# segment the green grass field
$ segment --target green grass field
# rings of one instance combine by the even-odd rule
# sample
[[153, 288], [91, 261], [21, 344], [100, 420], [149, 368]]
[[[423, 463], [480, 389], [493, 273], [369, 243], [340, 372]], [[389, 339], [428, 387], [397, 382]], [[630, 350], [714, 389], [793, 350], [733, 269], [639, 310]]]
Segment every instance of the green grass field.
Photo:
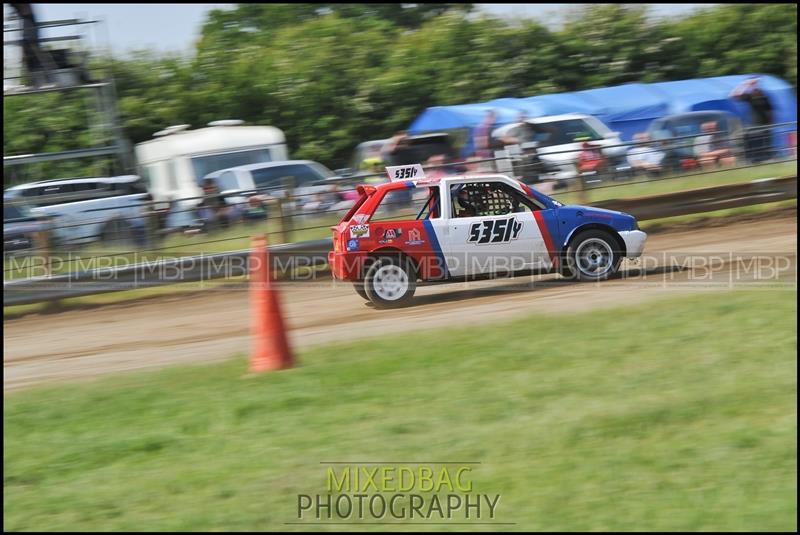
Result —
[[[331, 525], [295, 526], [298, 494], [325, 493], [324, 461], [481, 461], [471, 475], [475, 492], [501, 495], [495, 520], [512, 526], [425, 526], [429, 529], [594, 530], [797, 530], [797, 312], [795, 291], [709, 292], [622, 309], [565, 316], [541, 315], [510, 323], [449, 330], [358, 341], [301, 352], [299, 368], [245, 379], [246, 361], [242, 356], [225, 363], [125, 375], [82, 384], [7, 393], [4, 408], [4, 513], [6, 530], [249, 530], [334, 529]], [[401, 527], [356, 525], [345, 528], [405, 530]]]
[[[739, 183], [761, 178], [791, 176], [797, 174], [797, 160], [748, 167], [727, 169], [721, 168], [716, 170], [699, 172], [685, 176], [681, 175], [669, 176], [654, 180], [645, 180], [639, 179], [630, 182], [602, 183], [597, 187], [591, 188], [586, 192], [588, 202], [597, 202], [608, 199], [621, 199], [661, 194], [722, 185]], [[556, 192], [553, 196], [560, 201], [568, 204], [582, 202], [579, 192]]]

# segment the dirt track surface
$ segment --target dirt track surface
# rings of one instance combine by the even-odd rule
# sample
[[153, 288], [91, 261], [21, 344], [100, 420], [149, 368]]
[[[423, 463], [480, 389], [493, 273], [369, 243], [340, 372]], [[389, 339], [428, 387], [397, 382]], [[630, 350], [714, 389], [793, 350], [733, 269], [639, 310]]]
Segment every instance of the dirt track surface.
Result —
[[[598, 284], [567, 282], [554, 275], [419, 287], [412, 307], [394, 310], [375, 310], [355, 294], [351, 285], [327, 280], [281, 284], [281, 299], [293, 346], [300, 349], [320, 344], [429, 328], [487, 323], [535, 313], [569, 313], [644, 302], [655, 298], [702, 291], [718, 291], [736, 287], [776, 288], [796, 292], [797, 216], [779, 219], [736, 223], [723, 227], [651, 234], [645, 249], [647, 257], [637, 264], [624, 261], [621, 277]], [[98, 375], [184, 363], [213, 362], [248, 353], [250, 346], [249, 294], [244, 287], [212, 290], [188, 296], [182, 295], [55, 314], [40, 314], [4, 321], [4, 391], [46, 382], [84, 380]]]

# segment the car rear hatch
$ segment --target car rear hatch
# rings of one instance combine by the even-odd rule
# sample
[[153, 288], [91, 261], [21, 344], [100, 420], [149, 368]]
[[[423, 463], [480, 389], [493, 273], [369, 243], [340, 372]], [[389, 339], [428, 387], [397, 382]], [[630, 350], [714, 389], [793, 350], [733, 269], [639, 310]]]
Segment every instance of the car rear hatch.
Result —
[[333, 237], [334, 251], [340, 252], [345, 250], [344, 245], [345, 235], [349, 223], [352, 218], [368, 198], [375, 193], [376, 189], [374, 186], [364, 185], [359, 185], [356, 189], [359, 196], [352, 207], [337, 225], [330, 227], [333, 232]]

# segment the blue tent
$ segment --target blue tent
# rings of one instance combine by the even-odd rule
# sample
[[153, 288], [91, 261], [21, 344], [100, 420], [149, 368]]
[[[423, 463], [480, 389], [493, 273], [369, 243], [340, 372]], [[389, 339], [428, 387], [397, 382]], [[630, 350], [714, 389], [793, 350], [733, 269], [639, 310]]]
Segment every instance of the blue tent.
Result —
[[[525, 98], [502, 98], [483, 103], [430, 107], [415, 119], [408, 130], [413, 134], [438, 130], [468, 129], [470, 134], [465, 153], [471, 153], [472, 129], [478, 126], [490, 109], [497, 113], [497, 126], [514, 122], [522, 111], [530, 118], [576, 112], [596, 116], [613, 130], [620, 132], [623, 140], [631, 140], [635, 133], [646, 130], [651, 121], [669, 114], [706, 110], [723, 110], [738, 116], [746, 126], [752, 124], [749, 106], [728, 96], [739, 83], [755, 76], [760, 77], [760, 85], [774, 106], [774, 123], [797, 122], [797, 98], [793, 87], [782, 79], [773, 76], [748, 74], [647, 84], [637, 83], [573, 92], [543, 95]], [[788, 145], [787, 133], [797, 131], [795, 124], [774, 129], [774, 146], [785, 149]]]

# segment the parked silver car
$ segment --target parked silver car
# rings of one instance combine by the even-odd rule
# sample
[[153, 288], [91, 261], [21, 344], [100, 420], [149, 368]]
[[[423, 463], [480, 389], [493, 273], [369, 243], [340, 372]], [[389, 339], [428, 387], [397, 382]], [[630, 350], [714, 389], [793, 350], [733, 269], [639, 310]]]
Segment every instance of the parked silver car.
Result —
[[744, 140], [742, 123], [739, 118], [728, 112], [716, 110], [708, 110], [669, 115], [656, 119], [648, 126], [647, 132], [652, 140], [660, 141], [666, 153], [665, 161], [677, 168], [680, 160], [695, 158], [694, 139], [702, 134], [702, 124], [710, 122], [716, 122], [716, 129], [729, 145], [735, 154], [741, 154], [744, 150]]
[[4, 191], [4, 201], [26, 205], [35, 216], [51, 216], [53, 238], [61, 245], [85, 244], [100, 241], [115, 245], [144, 239], [145, 219], [145, 210], [150, 197], [139, 177], [134, 175], [123, 176], [59, 179], [34, 182], [12, 187]]
[[49, 218], [37, 217], [25, 206], [12, 203], [4, 203], [3, 238], [3, 248], [4, 256], [10, 256], [32, 252], [38, 245], [43, 233], [49, 230], [51, 225]]
[[[353, 200], [338, 192], [343, 188], [336, 182], [341, 178], [320, 163], [307, 160], [289, 160], [244, 165], [220, 170], [205, 175], [201, 181], [204, 188], [210, 183], [215, 194], [211, 197], [221, 197], [229, 208], [224, 210], [226, 221], [235, 221], [246, 215], [247, 207], [252, 206], [252, 201], [265, 204], [271, 199], [291, 197], [283, 204], [284, 214], [299, 215], [348, 208]], [[211, 199], [204, 199], [198, 204], [195, 200], [176, 200], [166, 223], [167, 229], [202, 227], [221, 210], [211, 207], [214, 203]]]

